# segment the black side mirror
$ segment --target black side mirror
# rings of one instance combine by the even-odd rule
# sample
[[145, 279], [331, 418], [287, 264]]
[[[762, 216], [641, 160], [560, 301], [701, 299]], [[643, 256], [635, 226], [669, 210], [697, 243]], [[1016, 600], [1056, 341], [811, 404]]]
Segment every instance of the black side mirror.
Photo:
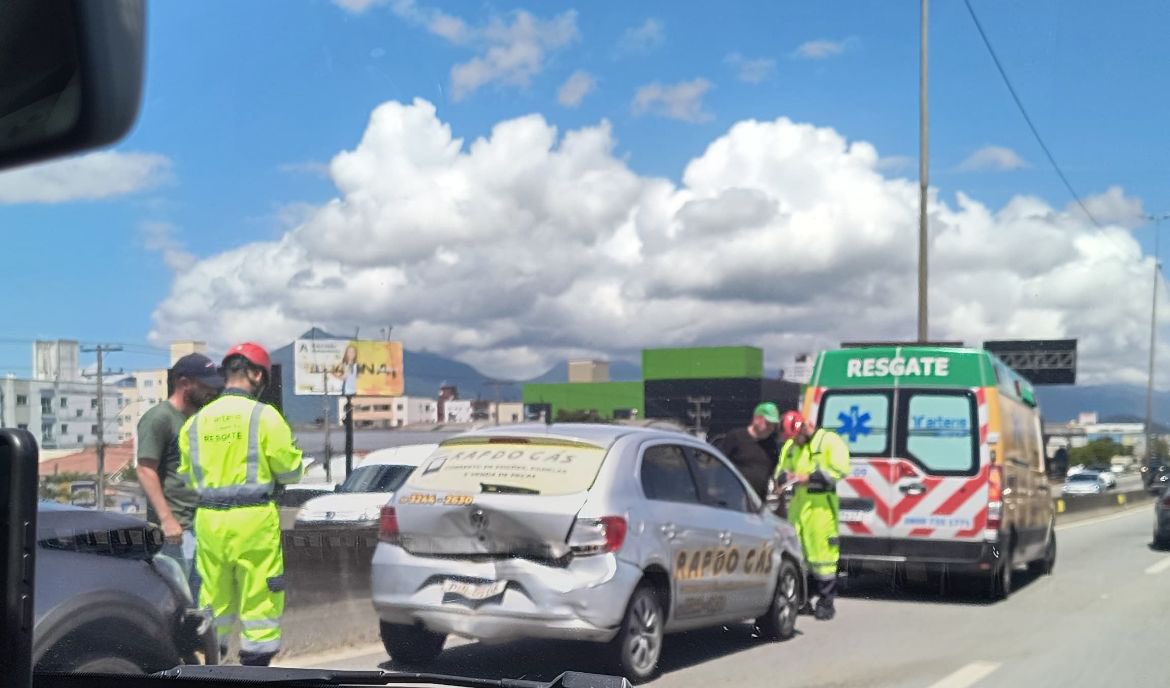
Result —
[[53, 157], [67, 155], [112, 143], [124, 136], [137, 118], [142, 93], [145, 38], [144, 0], [6, 0], [0, 3], [0, 94], [0, 169]]

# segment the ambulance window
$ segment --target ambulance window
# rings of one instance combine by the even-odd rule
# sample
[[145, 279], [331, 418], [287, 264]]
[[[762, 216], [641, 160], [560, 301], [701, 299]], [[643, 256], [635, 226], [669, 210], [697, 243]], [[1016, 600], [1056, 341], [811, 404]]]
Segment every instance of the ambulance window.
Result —
[[930, 473], [955, 475], [972, 474], [977, 470], [977, 432], [973, 400], [966, 393], [914, 392], [908, 396], [904, 417], [906, 454]]
[[640, 474], [641, 482], [646, 497], [651, 500], [690, 503], [699, 503], [697, 491], [682, 448], [676, 445], [656, 445], [646, 449], [643, 456]]
[[846, 441], [852, 455], [888, 455], [889, 440], [890, 394], [886, 392], [847, 393], [842, 392], [830, 392], [822, 399], [820, 426], [834, 431]]

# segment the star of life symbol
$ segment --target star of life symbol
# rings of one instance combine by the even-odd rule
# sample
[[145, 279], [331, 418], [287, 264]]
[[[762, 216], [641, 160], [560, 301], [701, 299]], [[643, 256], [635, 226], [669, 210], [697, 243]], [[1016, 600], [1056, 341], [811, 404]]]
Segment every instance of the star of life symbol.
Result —
[[841, 424], [838, 430], [838, 434], [847, 435], [849, 443], [856, 443], [859, 436], [866, 436], [870, 435], [872, 430], [868, 425], [871, 419], [871, 414], [867, 412], [862, 413], [858, 405], [851, 406], [848, 415], [844, 412], [839, 412], [837, 417]]

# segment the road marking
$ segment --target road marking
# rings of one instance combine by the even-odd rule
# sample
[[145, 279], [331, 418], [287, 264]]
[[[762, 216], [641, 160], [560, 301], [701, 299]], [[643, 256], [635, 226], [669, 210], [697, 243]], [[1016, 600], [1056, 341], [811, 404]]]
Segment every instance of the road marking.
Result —
[[1145, 504], [1141, 504], [1125, 508], [1120, 512], [1101, 517], [1075, 521], [1074, 523], [1059, 524], [1055, 527], [1057, 531], [1067, 530], [1088, 525], [1093, 525], [1103, 523], [1137, 514], [1142, 513], [1142, 507], [1149, 506]]
[[976, 661], [968, 664], [930, 686], [930, 688], [969, 688], [998, 669], [1002, 664], [992, 662]]
[[1145, 573], [1151, 575], [1156, 575], [1170, 568], [1170, 556], [1159, 561], [1145, 569]]

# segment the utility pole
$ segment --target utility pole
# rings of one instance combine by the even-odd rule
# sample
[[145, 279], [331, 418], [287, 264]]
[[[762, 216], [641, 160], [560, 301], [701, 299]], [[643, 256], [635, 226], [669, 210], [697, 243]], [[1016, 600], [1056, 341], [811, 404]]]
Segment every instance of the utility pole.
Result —
[[927, 60], [928, 18], [928, 0], [921, 0], [920, 53], [920, 121], [919, 178], [920, 192], [919, 223], [918, 299], [917, 333], [919, 342], [928, 342], [928, 219], [927, 210], [929, 177], [928, 154]]
[[1152, 220], [1156, 223], [1154, 231], [1155, 237], [1153, 283], [1151, 315], [1146, 410], [1146, 461], [1147, 465], [1151, 463], [1153, 456], [1153, 440], [1154, 436], [1153, 427], [1153, 399], [1155, 364], [1155, 357], [1157, 338], [1157, 302], [1160, 272], [1160, 228], [1162, 220], [1170, 218], [1170, 213], [1158, 216], [1146, 216], [1146, 220]]
[[96, 354], [96, 372], [91, 376], [96, 377], [97, 432], [96, 437], [96, 447], [97, 467], [96, 476], [97, 508], [100, 512], [105, 510], [105, 452], [104, 429], [104, 386], [103, 379], [105, 374], [118, 374], [123, 371], [105, 371], [104, 366], [104, 353], [123, 351], [121, 346], [100, 344], [93, 347], [82, 348], [83, 352]]
[[710, 419], [711, 415], [711, 411], [705, 407], [710, 404], [713, 399], [709, 396], [701, 397], [688, 397], [688, 403], [692, 405], [694, 409], [687, 412], [694, 424], [692, 429], [696, 437], [701, 437], [704, 433], [704, 422]]
[[[324, 459], [324, 470], [327, 483], [332, 481], [331, 458], [332, 454], [331, 439], [330, 402], [328, 383], [328, 371], [326, 366], [321, 366], [322, 380], [324, 435], [324, 445], [323, 449]], [[311, 346], [312, 348], [311, 357], [314, 363], [318, 363], [317, 352], [315, 342], [317, 329], [315, 325], [312, 330]]]

